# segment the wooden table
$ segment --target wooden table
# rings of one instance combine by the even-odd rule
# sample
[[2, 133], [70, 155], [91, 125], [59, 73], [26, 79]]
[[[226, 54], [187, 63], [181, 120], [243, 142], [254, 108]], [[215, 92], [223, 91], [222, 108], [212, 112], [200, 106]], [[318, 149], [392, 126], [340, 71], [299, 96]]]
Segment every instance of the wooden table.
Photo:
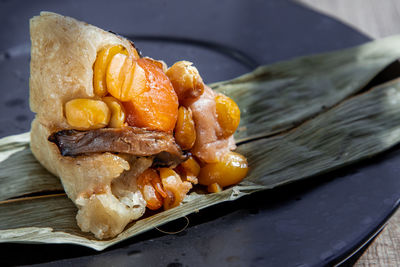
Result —
[[[376, 39], [396, 34], [400, 34], [400, 1], [396, 0], [297, 0], [311, 8], [335, 18], [371, 37]], [[358, 267], [383, 266], [400, 266], [400, 210], [398, 210], [388, 222], [385, 228], [354, 265]]]

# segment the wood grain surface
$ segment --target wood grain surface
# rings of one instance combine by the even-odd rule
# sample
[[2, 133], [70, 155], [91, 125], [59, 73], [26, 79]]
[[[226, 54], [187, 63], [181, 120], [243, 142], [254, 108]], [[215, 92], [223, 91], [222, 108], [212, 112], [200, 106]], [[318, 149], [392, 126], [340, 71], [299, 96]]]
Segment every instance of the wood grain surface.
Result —
[[[297, 0], [310, 8], [338, 19], [346, 24], [367, 35], [376, 39], [396, 34], [400, 34], [400, 0]], [[392, 267], [400, 266], [400, 210], [398, 210], [388, 222], [386, 227], [372, 243], [365, 252], [358, 260], [354, 266], [359, 267], [385, 266]]]

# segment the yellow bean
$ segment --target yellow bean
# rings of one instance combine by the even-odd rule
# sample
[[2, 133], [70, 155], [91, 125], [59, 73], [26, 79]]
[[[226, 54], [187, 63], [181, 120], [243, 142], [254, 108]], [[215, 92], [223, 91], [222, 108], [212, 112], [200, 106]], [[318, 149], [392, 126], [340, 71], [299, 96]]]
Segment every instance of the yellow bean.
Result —
[[178, 61], [167, 70], [166, 74], [170, 80], [178, 97], [179, 101], [181, 105], [187, 106], [201, 95], [204, 91], [204, 84], [200, 75], [197, 69], [193, 66], [191, 62], [185, 61]]
[[210, 163], [201, 168], [198, 178], [200, 184], [208, 186], [214, 183], [216, 183], [222, 187], [236, 184], [240, 182], [247, 174], [248, 170], [248, 166], [247, 159], [243, 155], [233, 152], [228, 152], [222, 157], [221, 161], [214, 163]]
[[197, 176], [199, 175], [200, 170], [200, 166], [195, 159], [191, 156], [186, 160], [179, 165], [177, 166], [177, 170], [181, 175], [186, 177], [186, 180], [192, 183], [193, 184], [197, 184], [198, 182]]
[[83, 130], [96, 129], [105, 127], [109, 123], [110, 117], [110, 111], [108, 107], [104, 102], [99, 100], [85, 99], [76, 99], [68, 101], [65, 105], [65, 114], [67, 121], [69, 125], [76, 129]]
[[219, 94], [215, 97], [216, 105], [217, 120], [222, 129], [222, 137], [226, 138], [232, 135], [236, 130], [240, 122], [240, 111], [236, 103], [230, 98], [222, 94]]
[[106, 76], [106, 71], [109, 64], [111, 60], [115, 55], [119, 53], [123, 54], [128, 55], [128, 53], [125, 48], [121, 45], [112, 45], [114, 46], [109, 46], [101, 50], [97, 55], [96, 60], [93, 67], [93, 80], [94, 92], [96, 95], [101, 97], [107, 95]]
[[178, 116], [174, 132], [175, 139], [177, 143], [181, 148], [183, 150], [188, 150], [192, 148], [195, 142], [196, 138], [196, 133], [195, 126], [190, 108], [185, 108], [184, 106], [180, 106], [178, 110]]
[[107, 105], [110, 110], [111, 114], [110, 120], [108, 126], [108, 127], [115, 128], [120, 128], [124, 126], [125, 124], [126, 115], [125, 110], [122, 104], [115, 98], [111, 96], [106, 96], [108, 97], [103, 97], [102, 99]]
[[211, 193], [217, 193], [222, 191], [222, 190], [221, 186], [217, 183], [212, 183], [214, 184], [210, 184], [207, 188], [208, 192]]
[[131, 58], [125, 54], [117, 53], [111, 60], [107, 68], [106, 74], [106, 78], [107, 90], [111, 95], [121, 101], [126, 102], [131, 100], [140, 94], [144, 92], [147, 88], [147, 82], [146, 75], [144, 70], [138, 63]]

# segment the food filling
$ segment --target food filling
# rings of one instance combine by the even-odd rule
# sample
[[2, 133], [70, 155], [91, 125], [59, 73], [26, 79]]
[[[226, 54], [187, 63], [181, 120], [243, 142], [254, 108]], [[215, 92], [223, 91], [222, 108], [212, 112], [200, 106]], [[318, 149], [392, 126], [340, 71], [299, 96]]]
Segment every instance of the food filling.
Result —
[[[217, 94], [205, 85], [197, 69], [189, 61], [179, 61], [168, 68], [164, 62], [148, 58], [140, 57], [136, 50], [131, 56], [122, 45], [111, 45], [99, 51], [93, 67], [93, 88], [96, 96], [90, 99], [72, 99], [65, 103], [64, 108], [65, 119], [71, 128], [55, 132], [49, 137], [49, 141], [55, 143], [63, 156], [76, 157], [89, 154], [107, 152], [145, 158], [151, 161], [137, 176], [136, 183], [149, 209], [153, 210], [174, 208], [179, 205], [193, 186], [199, 184], [207, 187], [209, 193], [218, 193], [225, 187], [239, 183], [247, 175], [248, 165], [245, 157], [232, 151], [235, 147], [233, 136], [240, 122], [240, 110], [232, 99], [222, 94]], [[129, 181], [126, 177], [118, 182]]]

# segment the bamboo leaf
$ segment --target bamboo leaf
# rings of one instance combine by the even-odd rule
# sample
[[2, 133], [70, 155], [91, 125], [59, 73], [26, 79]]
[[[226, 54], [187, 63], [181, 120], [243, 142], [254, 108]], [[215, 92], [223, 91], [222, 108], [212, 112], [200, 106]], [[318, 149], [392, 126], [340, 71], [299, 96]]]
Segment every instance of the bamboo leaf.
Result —
[[[239, 134], [243, 140], [262, 135], [269, 136], [239, 145], [238, 151], [248, 157], [251, 170], [248, 177], [240, 184], [216, 194], [199, 194], [193, 193], [186, 198], [183, 204], [178, 207], [139, 220], [128, 225], [124, 232], [110, 240], [97, 240], [90, 234], [81, 232], [75, 222], [76, 208], [66, 196], [60, 195], [42, 196], [25, 199], [14, 199], [0, 202], [0, 242], [61, 243], [77, 244], [101, 250], [121, 241], [168, 222], [220, 202], [234, 200], [244, 195], [314, 176], [352, 163], [382, 152], [400, 142], [400, 79], [377, 87], [362, 94], [353, 95], [398, 55], [399, 51], [391, 46], [399, 47], [399, 36], [355, 48], [339, 52], [294, 60], [292, 68], [290, 62], [278, 63], [231, 81], [214, 85], [219, 90], [228, 90], [234, 98], [240, 96], [244, 98], [239, 104], [247, 103], [242, 124], [247, 130]], [[51, 190], [62, 188], [58, 180], [36, 162], [29, 149], [29, 133], [0, 139], [0, 200], [32, 193], [42, 189]], [[260, 98], [274, 99], [284, 107], [273, 106], [274, 116], [270, 116], [271, 108], [263, 105], [274, 104]], [[318, 62], [322, 64], [325, 55], [329, 64], [317, 70]], [[321, 113], [321, 101], [332, 108]], [[343, 70], [334, 70], [335, 64], [346, 64]], [[299, 126], [275, 136], [271, 134], [290, 129], [294, 124]], [[288, 69], [283, 76], [276, 70]], [[301, 105], [295, 102], [305, 99]], [[288, 92], [283, 84], [289, 85]], [[268, 115], [271, 121], [264, 121]], [[316, 73], [314, 77], [309, 73]], [[300, 112], [303, 107], [306, 111]], [[341, 65], [335, 65], [339, 69]]]
[[335, 105], [344, 99], [356, 93], [372, 80], [384, 67], [400, 57], [400, 36], [394, 36], [349, 49], [300, 58], [260, 67], [250, 73], [229, 81], [212, 84], [212, 88], [233, 98], [238, 104], [241, 109], [241, 122], [235, 137], [238, 143], [244, 141], [263, 136], [269, 136], [289, 129]]
[[51, 191], [64, 190], [58, 178], [49, 173], [35, 158], [32, 154], [29, 148], [29, 133], [24, 133], [26, 134], [17, 135], [4, 138], [0, 140], [0, 201], [3, 200], [28, 194], [46, 191]]
[[400, 81], [399, 79], [380, 86], [361, 95], [351, 98], [332, 109], [303, 124], [299, 127], [284, 134], [244, 144], [239, 147], [239, 151], [247, 156], [250, 164], [253, 168], [251, 174], [247, 177], [247, 181], [270, 188], [319, 174], [324, 173], [380, 153], [392, 147], [400, 142]]

